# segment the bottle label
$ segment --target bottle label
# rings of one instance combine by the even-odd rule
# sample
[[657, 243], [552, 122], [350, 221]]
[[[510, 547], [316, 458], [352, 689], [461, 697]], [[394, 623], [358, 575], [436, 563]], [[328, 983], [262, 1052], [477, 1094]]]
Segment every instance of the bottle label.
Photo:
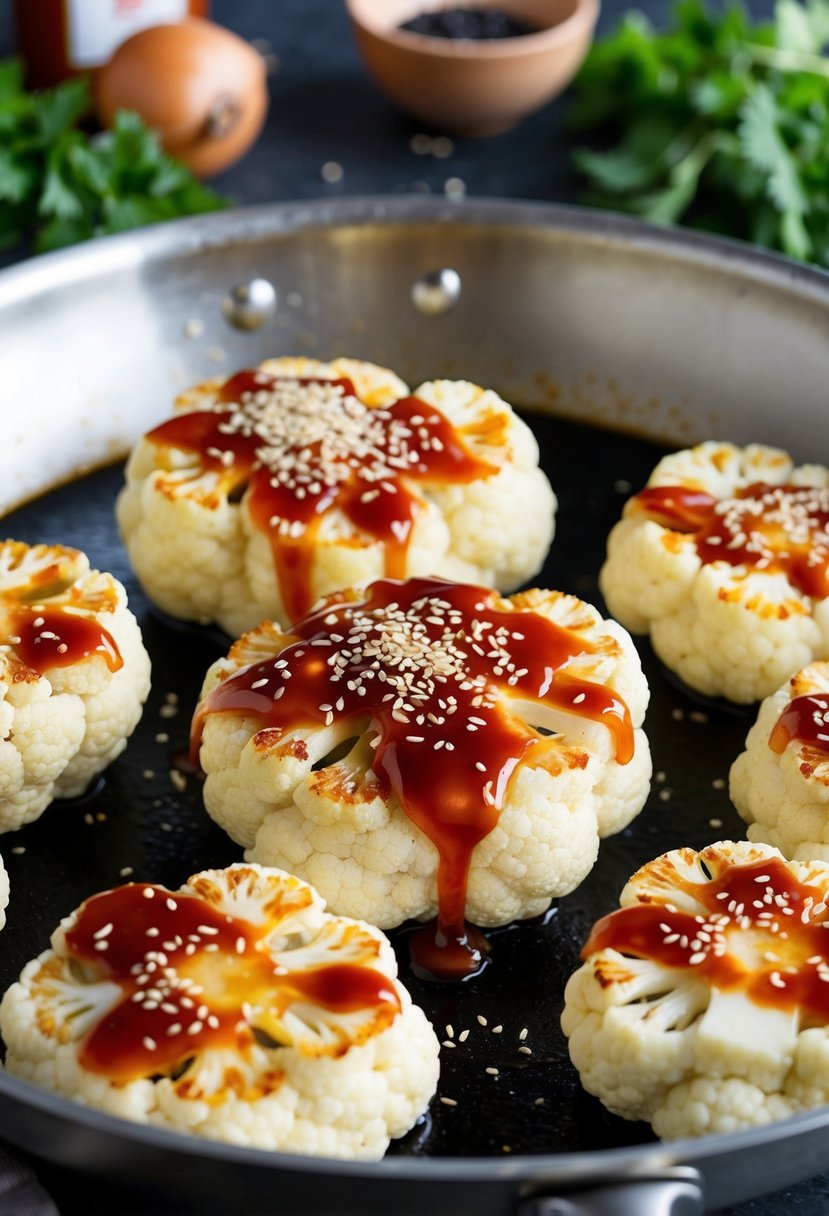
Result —
[[117, 47], [127, 38], [138, 31], [154, 25], [182, 20], [189, 15], [189, 0], [66, 0], [68, 58], [72, 67], [81, 69], [95, 67], [107, 62]]

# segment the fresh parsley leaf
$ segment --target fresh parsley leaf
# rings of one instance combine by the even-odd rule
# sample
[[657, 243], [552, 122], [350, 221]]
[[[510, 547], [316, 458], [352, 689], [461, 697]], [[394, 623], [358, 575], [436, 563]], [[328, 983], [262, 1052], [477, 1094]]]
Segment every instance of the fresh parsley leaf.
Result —
[[[679, 0], [669, 29], [658, 32], [636, 14], [627, 14], [617, 31], [594, 45], [576, 82], [572, 121], [592, 134], [599, 147], [577, 149], [573, 158], [589, 184], [591, 201], [637, 214], [659, 223], [685, 222], [740, 237], [829, 267], [829, 57], [829, 0], [777, 0], [773, 22], [753, 25], [741, 6], [731, 3], [723, 12], [709, 8], [707, 0]], [[661, 149], [646, 137], [661, 124], [669, 133]]]
[[770, 200], [784, 216], [789, 213], [802, 216], [808, 207], [806, 194], [799, 177], [797, 163], [780, 132], [778, 108], [772, 93], [765, 85], [758, 85], [742, 108], [738, 133], [746, 162], [767, 173], [766, 186]]
[[23, 65], [20, 59], [12, 59], [0, 62], [0, 104], [19, 95], [22, 91], [23, 79]]
[[9, 149], [0, 146], [0, 201], [19, 203], [32, 193], [37, 184], [37, 174], [35, 169], [24, 157]]
[[74, 126], [83, 115], [89, 111], [91, 103], [88, 83], [84, 77], [70, 79], [53, 88], [33, 95], [34, 109], [40, 136], [45, 144], [50, 144], [67, 130]]
[[819, 35], [815, 29], [809, 12], [796, 0], [778, 0], [775, 9], [775, 42], [778, 48], [819, 54], [822, 46]]
[[54, 249], [109, 232], [121, 231], [140, 225], [225, 207], [225, 199], [193, 177], [183, 164], [164, 154], [155, 136], [135, 113], [118, 113], [113, 129], [92, 136], [77, 126], [90, 109], [89, 85], [84, 78], [73, 78], [48, 91], [33, 94], [24, 90], [19, 60], [0, 61], [0, 249], [30, 238], [36, 251]]
[[[72, 166], [67, 155], [75, 142], [72, 132], [63, 134], [48, 154], [46, 162], [46, 171], [39, 200], [38, 209], [42, 216], [53, 217], [66, 220], [78, 219], [84, 214], [84, 206], [73, 177]], [[78, 133], [74, 133], [77, 139], [82, 138]]]

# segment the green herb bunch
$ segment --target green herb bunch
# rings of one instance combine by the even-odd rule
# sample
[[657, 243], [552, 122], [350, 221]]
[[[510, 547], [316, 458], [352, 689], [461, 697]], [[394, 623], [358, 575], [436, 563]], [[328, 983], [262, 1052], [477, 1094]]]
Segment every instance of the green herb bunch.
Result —
[[778, 0], [772, 24], [752, 25], [742, 8], [732, 5], [720, 13], [709, 12], [703, 0], [681, 0], [674, 8], [674, 28], [658, 33], [640, 12], [628, 13], [618, 30], [593, 47], [576, 82], [576, 99], [570, 115], [578, 128], [594, 130], [604, 150], [578, 149], [574, 161], [590, 181], [592, 203], [624, 210], [658, 223], [685, 222], [785, 252], [791, 256], [829, 266], [829, 60], [822, 54], [829, 40], [829, 1]]
[[37, 251], [46, 251], [102, 234], [117, 232], [145, 224], [224, 207], [224, 201], [216, 192], [198, 182], [184, 165], [163, 153], [156, 137], [135, 113], [120, 112], [113, 129], [94, 136], [76, 126], [92, 107], [87, 79], [73, 78], [50, 90], [33, 93], [24, 91], [20, 61], [0, 62], [0, 249], [31, 238]]

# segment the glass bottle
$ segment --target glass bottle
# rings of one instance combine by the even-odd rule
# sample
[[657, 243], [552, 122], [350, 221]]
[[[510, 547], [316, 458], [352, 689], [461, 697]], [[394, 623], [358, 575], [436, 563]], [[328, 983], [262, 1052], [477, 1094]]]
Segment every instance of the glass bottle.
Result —
[[155, 25], [179, 21], [189, 16], [207, 16], [209, 0], [13, 0], [17, 50], [26, 62], [26, 84], [33, 88], [49, 87], [69, 75], [92, 70], [108, 61], [117, 46], [139, 30]]

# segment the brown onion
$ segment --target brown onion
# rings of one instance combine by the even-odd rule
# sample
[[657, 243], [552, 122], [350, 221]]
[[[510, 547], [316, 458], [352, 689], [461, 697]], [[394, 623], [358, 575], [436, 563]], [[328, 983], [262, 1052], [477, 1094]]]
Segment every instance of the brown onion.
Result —
[[119, 46], [109, 62], [98, 72], [95, 83], [96, 108], [103, 124], [110, 127], [118, 110], [135, 110], [158, 135], [165, 150], [184, 162], [199, 177], [211, 177], [233, 164], [256, 141], [269, 107], [265, 60], [251, 45], [227, 29], [203, 19], [191, 19], [178, 23], [155, 26], [138, 32]]

